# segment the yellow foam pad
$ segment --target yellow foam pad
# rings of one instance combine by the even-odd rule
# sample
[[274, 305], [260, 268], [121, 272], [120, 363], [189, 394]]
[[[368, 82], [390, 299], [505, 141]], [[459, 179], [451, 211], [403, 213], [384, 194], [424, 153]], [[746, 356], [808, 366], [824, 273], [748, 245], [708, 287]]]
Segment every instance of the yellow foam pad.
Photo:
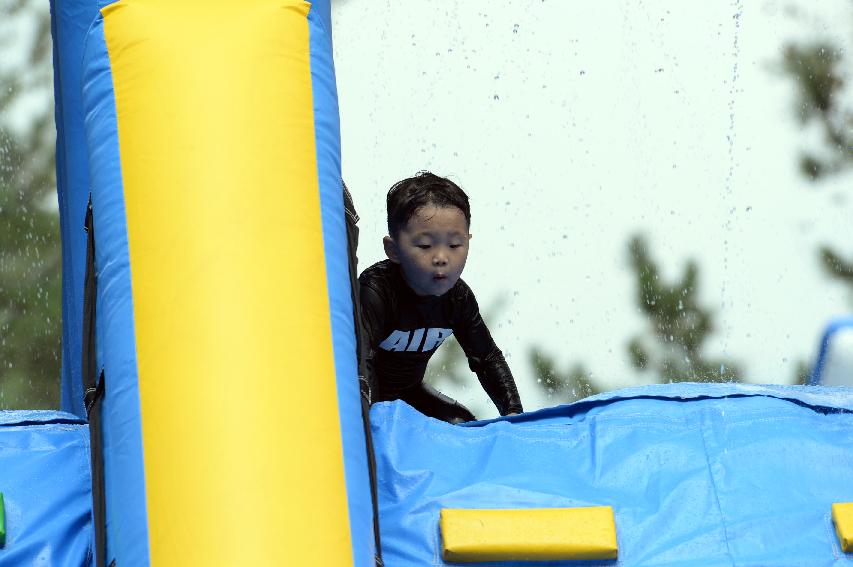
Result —
[[444, 561], [458, 562], [589, 560], [603, 559], [614, 559], [618, 556], [614, 513], [610, 506], [599, 507], [527, 509], [442, 509], [440, 519]]
[[836, 531], [842, 550], [847, 553], [853, 552], [853, 503], [834, 503], [832, 506], [832, 515]]

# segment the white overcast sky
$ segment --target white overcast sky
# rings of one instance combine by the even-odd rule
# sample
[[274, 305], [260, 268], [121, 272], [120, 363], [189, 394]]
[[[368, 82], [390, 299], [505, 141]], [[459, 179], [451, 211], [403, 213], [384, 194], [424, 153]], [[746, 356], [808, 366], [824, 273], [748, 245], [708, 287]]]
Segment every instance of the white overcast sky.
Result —
[[[630, 337], [647, 330], [645, 318], [638, 311], [626, 247], [629, 235], [642, 231], [668, 279], [677, 277], [690, 257], [701, 266], [701, 303], [715, 312], [717, 329], [705, 352], [737, 360], [751, 382], [790, 383], [796, 361], [813, 359], [821, 330], [831, 317], [851, 310], [851, 294], [820, 271], [816, 248], [830, 243], [849, 257], [853, 250], [853, 178], [849, 173], [815, 185], [800, 177], [796, 161], [801, 149], [821, 147], [818, 129], [802, 130], [794, 119], [795, 92], [792, 80], [780, 72], [784, 45], [793, 40], [830, 40], [848, 48], [853, 29], [853, 6], [846, 0], [799, 1], [713, 2], [571, 2], [567, 0], [374, 2], [345, 0], [333, 4], [335, 55], [341, 114], [344, 177], [352, 190], [362, 219], [361, 269], [383, 258], [384, 196], [390, 184], [423, 168], [451, 177], [471, 195], [473, 241], [464, 275], [484, 306], [503, 296], [507, 306], [488, 324], [515, 373], [527, 410], [557, 402], [542, 396], [527, 362], [526, 350], [533, 344], [556, 356], [561, 369], [580, 361], [611, 389], [652, 380], [631, 367], [625, 346]], [[485, 416], [495, 414], [472, 374], [470, 387], [450, 392]], [[845, 69], [853, 68], [849, 50]]]
[[[344, 173], [362, 217], [361, 269], [382, 258], [381, 238], [385, 233], [384, 196], [391, 183], [424, 168], [452, 178], [470, 194], [472, 206], [472, 251], [464, 275], [485, 307], [502, 297], [505, 308], [487, 322], [514, 371], [527, 409], [555, 404], [536, 385], [525, 355], [532, 344], [555, 356], [562, 370], [580, 362], [610, 389], [652, 380], [631, 367], [625, 347], [630, 337], [647, 331], [647, 321], [638, 311], [625, 245], [630, 235], [642, 231], [668, 279], [677, 277], [690, 257], [700, 262], [702, 304], [714, 310], [717, 329], [705, 352], [737, 361], [751, 382], [790, 383], [796, 362], [813, 360], [820, 334], [829, 318], [852, 310], [852, 294], [822, 273], [815, 249], [826, 242], [850, 257], [853, 248], [853, 177], [850, 173], [813, 185], [799, 175], [796, 163], [802, 148], [821, 148], [818, 128], [801, 129], [794, 118], [795, 93], [791, 79], [779, 71], [784, 46], [792, 40], [828, 40], [846, 48], [846, 71], [852, 69], [853, 4], [846, 0], [820, 0], [584, 2], [566, 0], [404, 1], [333, 0], [336, 71], [340, 101]], [[472, 375], [469, 387], [449, 392], [486, 418], [495, 412]], [[27, 109], [46, 103], [49, 91], [2, 110], [3, 121], [14, 126]], [[30, 15], [21, 13], [17, 38], [31, 42]], [[0, 65], [20, 65], [19, 50], [5, 50]], [[849, 85], [843, 96], [849, 109], [853, 98]], [[34, 1], [27, 10], [47, 9]]]

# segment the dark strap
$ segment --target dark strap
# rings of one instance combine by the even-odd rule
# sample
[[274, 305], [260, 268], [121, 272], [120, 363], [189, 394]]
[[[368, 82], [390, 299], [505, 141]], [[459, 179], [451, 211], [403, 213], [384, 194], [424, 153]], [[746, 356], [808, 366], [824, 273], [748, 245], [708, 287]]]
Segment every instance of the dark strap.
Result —
[[358, 355], [358, 367], [362, 409], [362, 414], [367, 450], [369, 475], [373, 510], [374, 535], [376, 552], [375, 557], [376, 567], [383, 567], [384, 563], [382, 559], [379, 523], [377, 486], [376, 463], [369, 418], [371, 394], [366, 369], [364, 354], [362, 350], [363, 344], [363, 332], [357, 274], [357, 250], [359, 230], [357, 224], [358, 218], [351, 195], [342, 179], [347, 231], [349, 268], [356, 340], [356, 351]]
[[92, 204], [90, 195], [86, 213], [85, 228], [87, 235], [87, 249], [84, 288], [82, 375], [84, 386], [84, 404], [89, 422], [92, 474], [93, 515], [95, 538], [95, 567], [105, 567], [106, 519], [101, 421], [101, 404], [97, 403], [103, 398], [105, 391], [104, 371], [97, 372], [95, 329], [97, 287], [95, 269], [95, 246]]
[[87, 386], [84, 393], [84, 404], [87, 416], [90, 420], [93, 412], [96, 406], [96, 402], [103, 397], [104, 391], [104, 374], [102, 370], [99, 376], [99, 378], [95, 386]]
[[87, 414], [91, 414], [92, 409], [97, 399], [103, 392], [102, 384], [97, 379], [97, 365], [95, 347], [96, 278], [94, 267], [94, 257], [95, 247], [91, 196], [88, 202], [84, 228], [87, 234], [87, 247], [84, 286], [83, 326], [82, 333], [82, 378], [84, 386], [84, 404]]

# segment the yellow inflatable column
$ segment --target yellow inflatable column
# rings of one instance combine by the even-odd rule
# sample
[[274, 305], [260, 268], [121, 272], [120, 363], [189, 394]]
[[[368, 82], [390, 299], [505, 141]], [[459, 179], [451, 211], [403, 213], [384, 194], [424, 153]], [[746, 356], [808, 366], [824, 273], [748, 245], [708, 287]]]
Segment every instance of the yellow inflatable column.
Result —
[[202, 566], [268, 565], [331, 566], [352, 563], [321, 227], [309, 57], [308, 2], [282, 0], [123, 0], [102, 10], [114, 85], [128, 234], [138, 368], [151, 565]]

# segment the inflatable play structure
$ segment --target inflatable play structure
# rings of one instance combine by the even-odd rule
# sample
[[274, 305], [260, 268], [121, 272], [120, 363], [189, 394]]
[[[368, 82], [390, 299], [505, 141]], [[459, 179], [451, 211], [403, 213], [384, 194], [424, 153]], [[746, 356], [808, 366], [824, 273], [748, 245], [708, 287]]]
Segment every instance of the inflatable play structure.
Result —
[[57, 170], [63, 253], [63, 362], [61, 411], [0, 411], [0, 491], [3, 495], [0, 566], [343, 566], [530, 565], [841, 566], [853, 560], [853, 435], [853, 395], [849, 388], [690, 384], [649, 386], [601, 394], [574, 404], [457, 427], [425, 417], [400, 401], [373, 405], [366, 424], [358, 386], [357, 355], [341, 186], [339, 130], [329, 3], [282, 0], [54, 0], [52, 4], [56, 94]]
[[849, 317], [839, 317], [830, 321], [821, 339], [818, 351], [818, 357], [808, 381], [810, 385], [845, 386], [853, 386], [853, 316]]

